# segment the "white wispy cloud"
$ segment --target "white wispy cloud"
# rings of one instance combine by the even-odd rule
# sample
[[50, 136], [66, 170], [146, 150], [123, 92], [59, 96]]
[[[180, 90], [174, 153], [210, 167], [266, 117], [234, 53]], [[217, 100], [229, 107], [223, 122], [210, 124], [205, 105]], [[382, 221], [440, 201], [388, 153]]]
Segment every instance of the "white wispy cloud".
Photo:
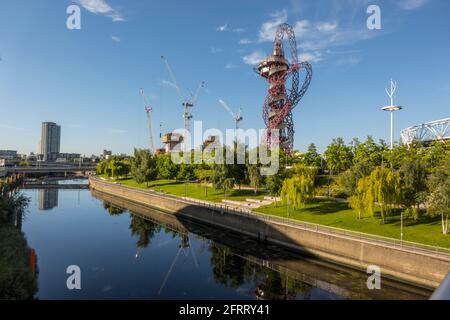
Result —
[[259, 42], [268, 42], [273, 41], [276, 31], [279, 25], [286, 22], [288, 17], [286, 8], [282, 10], [278, 11], [277, 11], [271, 14], [271, 19], [268, 21], [263, 23], [259, 31], [258, 38]]
[[396, 1], [396, 4], [400, 6], [402, 9], [409, 10], [414, 10], [419, 8], [427, 4], [428, 0], [398, 0], [400, 1]]
[[247, 55], [242, 58], [244, 63], [250, 65], [254, 65], [258, 64], [263, 61], [266, 57], [266, 56], [263, 52], [259, 51], [255, 51]]
[[358, 57], [353, 56], [349, 56], [349, 57], [342, 58], [337, 61], [337, 64], [340, 65], [348, 65], [352, 66], [356, 65], [360, 63], [362, 59]]
[[319, 52], [306, 52], [299, 54], [298, 57], [299, 62], [307, 61], [310, 62], [318, 62], [322, 60], [322, 54]]
[[240, 44], [246, 45], [247, 44], [251, 44], [252, 42], [251, 40], [247, 38], [244, 38], [240, 40], [239, 43]]
[[226, 32], [228, 31], [237, 33], [241, 33], [245, 31], [245, 29], [243, 28], [238, 27], [234, 28], [230, 28], [228, 25], [228, 23], [223, 24], [225, 25], [221, 25], [216, 28], [216, 31], [221, 32]]
[[227, 64], [223, 67], [226, 69], [232, 69], [237, 68], [240, 66], [230, 63]]
[[319, 31], [321, 31], [328, 32], [336, 30], [337, 26], [338, 26], [337, 23], [325, 22], [320, 22], [319, 24], [318, 22], [316, 26]]
[[119, 37], [115, 36], [111, 36], [111, 39], [116, 42], [120, 42], [121, 40]]
[[[299, 43], [299, 47], [308, 50], [316, 50], [326, 48], [335, 45], [341, 45], [346, 44], [349, 42], [355, 42], [362, 39], [371, 37], [370, 32], [366, 27], [357, 28], [351, 27], [344, 28], [339, 26], [338, 22], [334, 21], [319, 21], [315, 22], [308, 20], [298, 20], [293, 24], [293, 28]], [[288, 17], [285, 9], [271, 14], [271, 19], [261, 25], [258, 36], [259, 42], [273, 42], [279, 24], [286, 22]]]
[[225, 24], [217, 27], [216, 30], [216, 31], [223, 32], [228, 31], [228, 25], [226, 22]]
[[172, 87], [176, 88], [176, 85], [173, 83], [167, 80], [163, 79], [162, 81], [161, 79], [161, 85], [166, 86]]
[[109, 134], [123, 134], [127, 132], [126, 130], [114, 128], [104, 128], [105, 132], [107, 132]]
[[[380, 34], [367, 29], [365, 25], [357, 26], [353, 25], [353, 20], [347, 17], [343, 17], [336, 12], [331, 15], [330, 19], [312, 20], [298, 20], [291, 23], [297, 39], [300, 60], [314, 62], [325, 60], [331, 48], [343, 47], [355, 44], [360, 41], [366, 40], [375, 37]], [[256, 43], [272, 42], [275, 37], [276, 31], [279, 25], [288, 21], [288, 11], [284, 9], [270, 14], [270, 18], [262, 24], [257, 35]], [[363, 8], [365, 3], [350, 1], [345, 3], [344, 8], [347, 6], [352, 8], [356, 6]], [[428, 1], [426, 0], [403, 0], [408, 2], [419, 1]], [[338, 6], [342, 9], [342, 5]]]
[[103, 15], [110, 18], [115, 22], [126, 21], [123, 17], [117, 10], [112, 8], [105, 0], [73, 0], [78, 3], [85, 9], [92, 13], [97, 14]]

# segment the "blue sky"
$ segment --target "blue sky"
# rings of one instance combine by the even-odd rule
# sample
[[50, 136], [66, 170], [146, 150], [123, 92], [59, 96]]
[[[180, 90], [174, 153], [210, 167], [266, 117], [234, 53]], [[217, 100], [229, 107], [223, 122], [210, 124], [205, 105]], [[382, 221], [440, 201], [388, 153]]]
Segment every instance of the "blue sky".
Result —
[[[353, 137], [364, 139], [367, 134], [388, 140], [390, 116], [379, 109], [389, 101], [384, 91], [391, 77], [398, 81], [397, 103], [406, 107], [396, 115], [396, 136], [402, 128], [428, 121], [449, 117], [450, 79], [450, 2], [445, 0], [400, 0], [372, 1], [352, 0], [244, 1], [168, 0], [164, 1], [88, 0], [71, 1], [57, 0], [28, 1], [16, 0], [0, 0], [0, 149], [15, 149], [25, 153], [36, 151], [40, 136], [40, 122], [53, 121], [62, 125], [62, 152], [99, 153], [104, 148], [130, 153], [134, 147], [147, 147], [147, 125], [139, 90], [143, 86], [154, 109], [154, 133], [158, 136], [160, 122], [164, 132], [183, 127], [182, 110], [175, 89], [168, 83], [169, 77], [160, 58], [162, 54], [167, 57], [182, 89], [194, 91], [202, 79], [206, 82], [206, 90], [202, 93], [194, 110], [194, 119], [203, 121], [204, 128], [233, 128], [233, 120], [217, 101], [223, 98], [232, 108], [243, 107], [243, 128], [263, 128], [262, 105], [267, 92], [267, 84], [253, 72], [251, 63], [270, 53], [275, 26], [282, 22], [289, 22], [296, 29], [300, 61], [306, 59], [313, 65], [314, 73], [310, 89], [294, 111], [295, 147], [302, 150], [313, 141], [322, 151], [333, 137], [342, 136], [348, 141]], [[66, 25], [66, 9], [71, 3], [81, 6], [81, 30], [67, 30]], [[382, 15], [382, 30], [367, 30], [368, 4], [379, 4]]]

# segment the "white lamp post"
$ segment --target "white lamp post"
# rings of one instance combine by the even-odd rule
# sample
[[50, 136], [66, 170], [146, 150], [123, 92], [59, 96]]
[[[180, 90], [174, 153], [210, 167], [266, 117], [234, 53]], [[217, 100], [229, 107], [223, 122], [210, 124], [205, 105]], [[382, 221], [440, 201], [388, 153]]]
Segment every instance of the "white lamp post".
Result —
[[394, 141], [393, 132], [393, 114], [394, 112], [402, 109], [402, 107], [398, 105], [394, 105], [394, 95], [398, 84], [391, 79], [390, 84], [390, 88], [386, 89], [386, 93], [390, 98], [390, 104], [391, 105], [382, 107], [383, 112], [384, 111], [389, 111], [390, 113], [390, 148], [392, 151], [393, 147], [393, 139]]
[[401, 231], [400, 235], [401, 241], [401, 246], [403, 243], [403, 212], [401, 212]]

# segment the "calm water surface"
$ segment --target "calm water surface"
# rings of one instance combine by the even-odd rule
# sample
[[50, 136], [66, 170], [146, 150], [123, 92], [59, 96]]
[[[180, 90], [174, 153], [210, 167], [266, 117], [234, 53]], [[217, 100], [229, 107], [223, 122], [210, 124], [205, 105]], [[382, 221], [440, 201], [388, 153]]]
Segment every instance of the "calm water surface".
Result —
[[[36, 297], [40, 299], [290, 299], [426, 299], [430, 295], [429, 291], [386, 279], [382, 280], [382, 290], [371, 291], [366, 288], [366, 275], [359, 271], [317, 260], [309, 259], [270, 245], [262, 245], [251, 239], [225, 231], [203, 226], [153, 209], [87, 190], [40, 189], [22, 191], [32, 200], [22, 228], [31, 247], [35, 249], [38, 258], [39, 280], [39, 290]], [[70, 265], [78, 265], [81, 269], [81, 290], [68, 290], [66, 286], [66, 268]]]

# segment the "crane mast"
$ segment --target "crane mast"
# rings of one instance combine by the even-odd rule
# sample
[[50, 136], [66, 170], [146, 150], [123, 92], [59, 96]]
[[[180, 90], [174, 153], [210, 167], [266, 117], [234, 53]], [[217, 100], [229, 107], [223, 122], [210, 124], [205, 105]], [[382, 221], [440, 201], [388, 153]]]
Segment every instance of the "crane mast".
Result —
[[204, 86], [204, 80], [200, 83], [195, 94], [191, 93], [189, 98], [183, 97], [181, 90], [177, 83], [174, 73], [167, 60], [164, 56], [160, 56], [164, 63], [168, 72], [170, 79], [173, 85], [176, 89], [182, 106], [183, 106], [183, 111], [184, 127], [186, 131], [190, 132], [190, 123], [193, 116], [189, 108], [193, 108], [201, 91]]
[[148, 101], [145, 95], [143, 88], [140, 89], [140, 94], [143, 100], [144, 104], [144, 109], [146, 113], [147, 117], [148, 126], [149, 134], [149, 148], [152, 155], [155, 151], [154, 143], [153, 138], [152, 119], [152, 116], [151, 116], [153, 109], [148, 102]]
[[243, 119], [243, 118], [241, 114], [241, 108], [239, 108], [237, 113], [235, 114], [227, 104], [221, 99], [220, 98], [219, 102], [229, 113], [234, 120], [235, 124], [235, 130], [239, 129], [239, 124]]

